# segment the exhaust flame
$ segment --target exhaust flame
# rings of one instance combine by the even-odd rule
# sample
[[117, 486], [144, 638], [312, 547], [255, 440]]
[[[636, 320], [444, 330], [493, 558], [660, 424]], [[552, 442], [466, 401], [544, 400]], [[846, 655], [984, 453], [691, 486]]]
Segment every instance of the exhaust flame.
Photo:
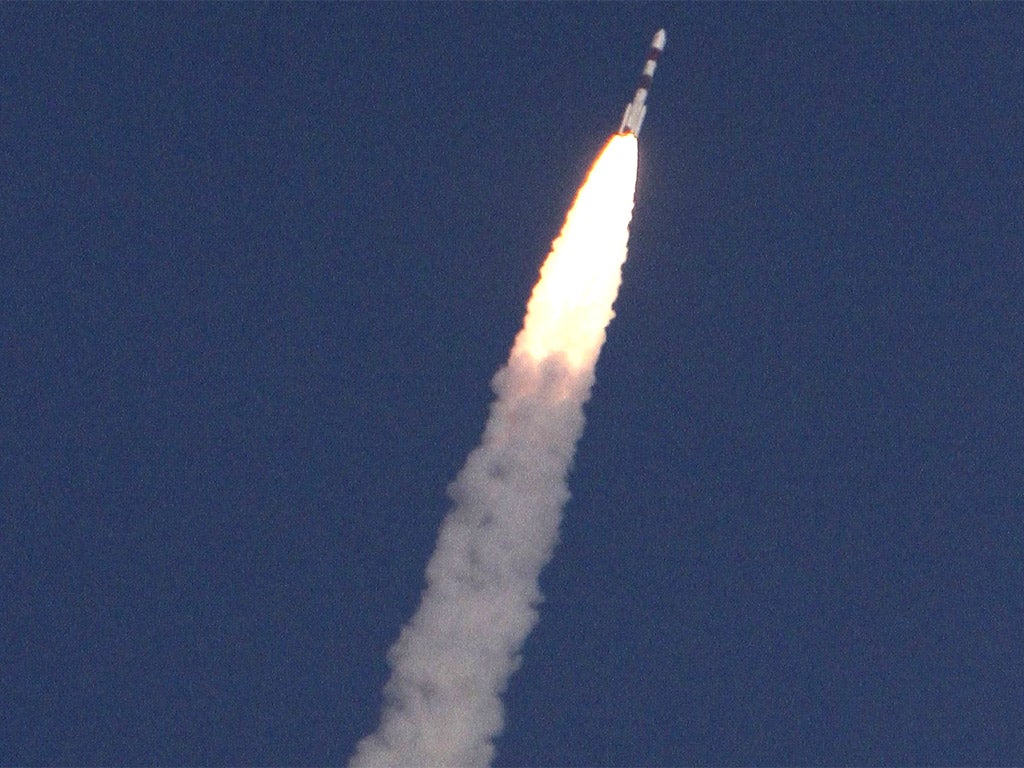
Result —
[[504, 728], [500, 695], [520, 662], [520, 647], [537, 621], [538, 577], [556, 545], [562, 508], [569, 497], [566, 478], [583, 425], [583, 406], [590, 394], [595, 364], [611, 318], [626, 254], [637, 168], [637, 143], [634, 135], [613, 135], [591, 170], [543, 267], [507, 365], [494, 378], [495, 399], [482, 440], [448, 491], [455, 505], [444, 520], [437, 547], [427, 567], [427, 586], [420, 607], [388, 654], [394, 673], [385, 688], [385, 706], [378, 731], [359, 742], [352, 766], [485, 766], [494, 758], [493, 738]]
[[513, 353], [524, 351], [539, 361], [553, 354], [563, 353], [573, 368], [592, 367], [604, 341], [606, 327], [614, 315], [612, 308], [620, 283], [621, 267], [627, 255], [628, 228], [632, 213], [637, 164], [637, 145], [635, 135], [614, 135], [592, 168], [571, 209], [562, 230], [541, 270], [541, 277], [529, 301], [524, 327], [517, 338]]

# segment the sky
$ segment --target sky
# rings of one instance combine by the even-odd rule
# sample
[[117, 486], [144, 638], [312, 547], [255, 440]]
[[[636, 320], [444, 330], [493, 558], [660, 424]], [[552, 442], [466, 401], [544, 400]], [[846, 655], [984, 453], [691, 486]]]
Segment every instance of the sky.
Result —
[[495, 765], [1007, 765], [1024, 763], [1024, 396], [1024, 9], [1015, 4], [9, 4], [0, 6], [0, 662], [0, 764], [339, 765], [378, 723], [389, 648], [417, 605], [452, 480], [479, 438], [491, 399], [490, 379], [506, 358], [539, 267], [592, 160], [621, 120], [655, 29], [668, 31], [644, 126], [629, 259], [572, 474], [561, 540], [540, 584], [546, 599], [509, 688]]

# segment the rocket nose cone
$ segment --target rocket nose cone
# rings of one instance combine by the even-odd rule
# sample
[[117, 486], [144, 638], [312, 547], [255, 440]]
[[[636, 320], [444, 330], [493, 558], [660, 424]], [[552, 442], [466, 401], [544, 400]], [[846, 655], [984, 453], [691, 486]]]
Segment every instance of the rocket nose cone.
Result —
[[652, 47], [656, 48], [660, 50], [664, 48], [666, 40], [666, 34], [663, 28], [657, 31], [653, 39], [652, 43]]

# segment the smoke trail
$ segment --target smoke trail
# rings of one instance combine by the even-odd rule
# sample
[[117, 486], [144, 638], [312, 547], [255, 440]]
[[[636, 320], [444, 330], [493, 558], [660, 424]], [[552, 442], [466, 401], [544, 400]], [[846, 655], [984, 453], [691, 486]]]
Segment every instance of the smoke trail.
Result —
[[495, 754], [492, 740], [503, 729], [503, 710], [499, 697], [520, 662], [519, 649], [537, 620], [538, 578], [557, 541], [562, 508], [569, 497], [566, 478], [584, 422], [583, 405], [589, 397], [596, 363], [613, 311], [626, 252], [636, 178], [637, 150], [635, 135], [613, 135], [592, 168], [541, 271], [507, 365], [493, 378], [495, 396], [481, 445], [472, 452], [449, 492], [455, 504], [443, 523], [437, 547], [427, 567], [427, 587], [418, 610], [388, 655], [394, 672], [385, 689], [386, 704], [378, 731], [359, 742], [352, 766], [485, 766]]

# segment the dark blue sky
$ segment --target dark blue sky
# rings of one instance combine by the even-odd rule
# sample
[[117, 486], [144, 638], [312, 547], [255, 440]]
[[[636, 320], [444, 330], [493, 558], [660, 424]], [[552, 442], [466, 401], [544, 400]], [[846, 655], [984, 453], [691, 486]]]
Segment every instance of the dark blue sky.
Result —
[[480, 435], [490, 400], [489, 380], [506, 356], [539, 266], [591, 161], [621, 117], [655, 28], [669, 33], [643, 132], [631, 254], [574, 470], [562, 541], [542, 580], [547, 599], [510, 690], [498, 765], [1017, 764], [1024, 762], [1024, 396], [1024, 8], [1011, 4], [30, 5], [0, 6], [0, 646], [0, 762], [7, 764], [341, 764], [378, 718], [386, 651], [416, 606], [451, 480]]

